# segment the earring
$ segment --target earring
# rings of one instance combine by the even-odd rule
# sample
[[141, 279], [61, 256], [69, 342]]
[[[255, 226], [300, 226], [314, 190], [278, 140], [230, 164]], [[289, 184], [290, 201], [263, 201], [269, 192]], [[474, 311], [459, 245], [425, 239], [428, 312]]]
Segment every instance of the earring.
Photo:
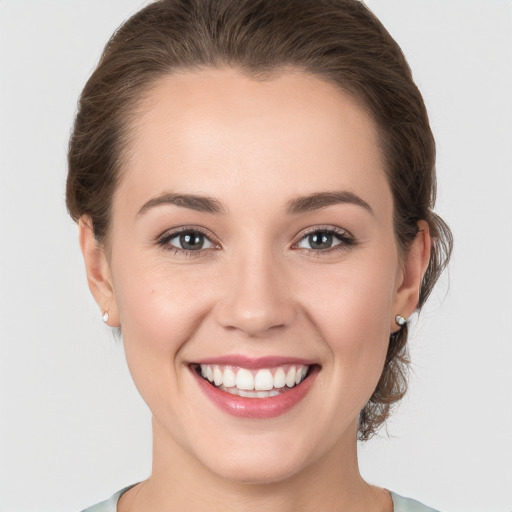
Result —
[[400, 315], [396, 315], [395, 320], [396, 324], [402, 327], [403, 326], [407, 323], [407, 319], [404, 317]]
[[102, 317], [102, 320], [105, 322], [103, 323], [107, 323], [109, 319], [109, 315], [108, 311], [105, 311]]

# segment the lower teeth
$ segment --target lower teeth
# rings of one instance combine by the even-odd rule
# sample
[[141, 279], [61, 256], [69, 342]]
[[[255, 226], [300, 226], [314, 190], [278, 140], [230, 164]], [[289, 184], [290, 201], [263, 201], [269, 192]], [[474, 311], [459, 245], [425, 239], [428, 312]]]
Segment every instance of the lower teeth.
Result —
[[277, 396], [288, 390], [290, 388], [274, 389], [267, 391], [242, 390], [235, 387], [227, 388], [221, 386], [216, 388], [234, 395], [243, 397], [252, 398], [266, 398], [270, 397]]

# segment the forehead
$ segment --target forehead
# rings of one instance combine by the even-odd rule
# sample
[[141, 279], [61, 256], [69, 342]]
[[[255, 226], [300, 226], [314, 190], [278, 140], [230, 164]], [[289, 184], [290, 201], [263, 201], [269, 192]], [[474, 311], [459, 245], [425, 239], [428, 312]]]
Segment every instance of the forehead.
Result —
[[288, 70], [264, 80], [254, 80], [233, 68], [181, 72], [164, 77], [146, 94], [132, 127], [131, 151], [124, 165], [122, 180], [117, 195], [134, 205], [141, 204], [149, 196], [168, 191], [209, 195], [228, 200], [239, 198], [242, 189], [247, 202], [253, 192], [261, 203], [262, 194], [269, 201], [276, 199], [285, 202], [292, 196], [321, 191], [344, 189], [363, 194], [372, 202], [387, 185], [375, 124], [352, 97], [332, 84], [304, 72]]

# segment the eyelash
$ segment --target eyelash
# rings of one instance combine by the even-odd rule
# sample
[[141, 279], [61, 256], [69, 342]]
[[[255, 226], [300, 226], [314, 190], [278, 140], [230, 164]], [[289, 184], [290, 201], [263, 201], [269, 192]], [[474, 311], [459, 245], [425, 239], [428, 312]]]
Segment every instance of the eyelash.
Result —
[[213, 249], [217, 249], [221, 246], [212, 240], [214, 238], [203, 230], [196, 227], [185, 227], [187, 226], [162, 234], [157, 240], [157, 245], [161, 247], [163, 250], [171, 252], [174, 255], [180, 255], [192, 257], [201, 255], [206, 251], [211, 251], [212, 248], [201, 249], [197, 250], [188, 250], [171, 245], [169, 242], [182, 234], [201, 235], [205, 240], [210, 242], [214, 246]]
[[[203, 230], [196, 227], [182, 227], [170, 232], [166, 232], [157, 239], [157, 243], [163, 250], [171, 252], [176, 255], [192, 257], [201, 255], [214, 249], [219, 249], [221, 245], [213, 241], [213, 237]], [[326, 249], [315, 249], [301, 248], [311, 255], [318, 257], [324, 254], [343, 250], [347, 250], [357, 245], [355, 238], [347, 231], [343, 229], [330, 226], [315, 226], [301, 235], [298, 241], [292, 245], [292, 249], [297, 250], [301, 249], [298, 245], [308, 237], [314, 234], [325, 234], [337, 239], [340, 242]], [[188, 250], [171, 245], [170, 241], [179, 236], [183, 234], [201, 235], [207, 241], [213, 245], [213, 247], [195, 250]]]
[[293, 244], [292, 248], [298, 248], [298, 244], [313, 234], [326, 234], [335, 238], [340, 242], [326, 249], [313, 249], [301, 248], [304, 250], [310, 255], [317, 257], [321, 256], [325, 254], [340, 251], [348, 250], [356, 246], [358, 243], [351, 233], [343, 229], [331, 226], [316, 226], [302, 233], [298, 241]]

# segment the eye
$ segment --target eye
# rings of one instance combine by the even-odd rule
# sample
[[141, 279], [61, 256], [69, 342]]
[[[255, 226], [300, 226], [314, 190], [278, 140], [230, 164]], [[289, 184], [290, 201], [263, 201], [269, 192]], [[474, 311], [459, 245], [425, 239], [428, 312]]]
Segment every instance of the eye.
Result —
[[317, 252], [326, 252], [339, 247], [340, 249], [355, 245], [355, 241], [349, 233], [343, 230], [337, 229], [317, 229], [308, 233], [300, 239], [296, 246], [299, 248]]
[[191, 252], [198, 252], [202, 250], [214, 248], [217, 246], [203, 233], [201, 231], [190, 229], [186, 229], [178, 232], [168, 233], [161, 238], [158, 243], [167, 250], [174, 249], [178, 251]]

